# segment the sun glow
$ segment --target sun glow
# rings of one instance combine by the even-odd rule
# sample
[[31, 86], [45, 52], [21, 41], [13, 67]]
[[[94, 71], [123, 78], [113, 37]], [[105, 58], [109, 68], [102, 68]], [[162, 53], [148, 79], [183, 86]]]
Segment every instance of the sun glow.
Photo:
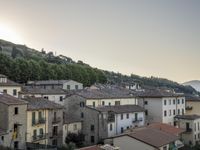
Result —
[[16, 30], [8, 25], [2, 24], [0, 22], [0, 39], [6, 40], [17, 44], [23, 44], [23, 40], [21, 38], [19, 34], [17, 34]]

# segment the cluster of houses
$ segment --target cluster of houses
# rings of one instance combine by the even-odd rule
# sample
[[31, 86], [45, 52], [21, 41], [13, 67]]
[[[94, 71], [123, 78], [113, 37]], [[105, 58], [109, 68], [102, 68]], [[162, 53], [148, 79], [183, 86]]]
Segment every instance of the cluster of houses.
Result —
[[21, 85], [10, 80], [4, 75], [0, 75], [0, 146], [8, 147], [12, 149], [49, 149], [66, 146], [66, 139], [70, 133], [77, 134], [81, 133], [84, 137], [82, 141], [86, 147], [79, 149], [84, 150], [135, 150], [142, 149], [151, 150], [158, 149], [162, 150], [177, 149], [181, 148], [185, 145], [194, 146], [200, 142], [200, 98], [193, 96], [187, 96], [181, 93], [177, 93], [168, 90], [154, 89], [142, 89], [137, 85], [129, 85], [122, 87], [102, 86], [94, 85], [83, 89], [83, 84], [72, 80], [29, 81], [26, 85]]

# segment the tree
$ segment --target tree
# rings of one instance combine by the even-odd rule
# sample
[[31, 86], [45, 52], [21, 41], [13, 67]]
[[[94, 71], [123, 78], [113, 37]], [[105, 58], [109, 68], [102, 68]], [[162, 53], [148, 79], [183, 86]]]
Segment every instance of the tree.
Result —
[[69, 133], [66, 138], [65, 141], [65, 142], [68, 146], [69, 143], [75, 143], [77, 147], [82, 147], [83, 145], [84, 138], [84, 134], [80, 133], [76, 134], [77, 133]]

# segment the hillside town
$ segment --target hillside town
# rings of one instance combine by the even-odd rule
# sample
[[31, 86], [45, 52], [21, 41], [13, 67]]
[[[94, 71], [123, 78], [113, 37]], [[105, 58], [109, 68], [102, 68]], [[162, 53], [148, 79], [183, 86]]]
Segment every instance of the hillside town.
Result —
[[25, 84], [19, 84], [9, 79], [1, 73], [0, 78], [0, 149], [6, 148], [17, 150], [43, 150], [47, 149], [52, 150], [66, 149], [95, 150], [153, 150], [157, 149], [162, 150], [183, 150], [187, 148], [191, 149], [199, 144], [200, 138], [200, 97], [178, 93], [170, 89], [148, 88], [142, 88], [139, 84], [135, 83], [119, 85], [95, 84], [89, 87], [84, 87], [83, 84], [72, 80], [57, 80], [29, 81]]

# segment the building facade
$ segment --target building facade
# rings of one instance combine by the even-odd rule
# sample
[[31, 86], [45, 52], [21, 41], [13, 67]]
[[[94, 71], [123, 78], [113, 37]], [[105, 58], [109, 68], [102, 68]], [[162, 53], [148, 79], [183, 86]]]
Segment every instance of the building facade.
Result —
[[3, 137], [3, 140], [1, 139], [1, 142], [3, 146], [8, 147], [15, 149], [25, 149], [26, 143], [26, 134], [27, 124], [26, 126], [27, 118], [27, 113], [26, 115], [27, 108], [27, 104], [26, 102], [9, 95], [1, 93], [0, 96], [0, 129], [3, 131], [4, 135], [1, 135], [1, 138]]
[[2, 92], [8, 94], [17, 98], [18, 98], [19, 94], [19, 93], [21, 90], [21, 85], [12, 81], [7, 78], [7, 76], [3, 75], [0, 74], [0, 92]]

